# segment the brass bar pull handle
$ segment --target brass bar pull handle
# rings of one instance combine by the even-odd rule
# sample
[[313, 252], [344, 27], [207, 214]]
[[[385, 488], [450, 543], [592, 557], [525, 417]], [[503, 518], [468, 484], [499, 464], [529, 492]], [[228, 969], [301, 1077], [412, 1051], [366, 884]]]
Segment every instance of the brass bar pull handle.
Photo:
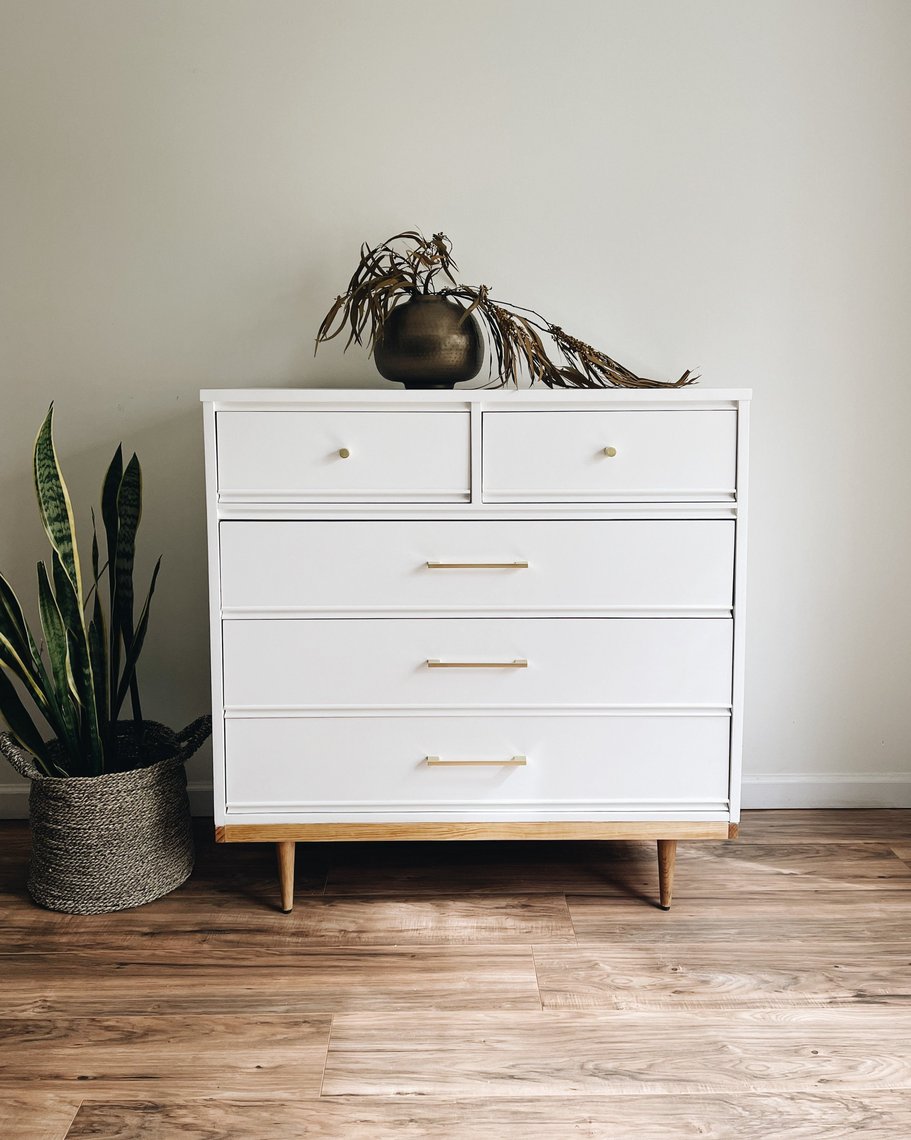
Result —
[[431, 569], [518, 569], [529, 568], [529, 562], [520, 560], [509, 562], [454, 562], [426, 561], [426, 568]]
[[527, 758], [523, 755], [516, 755], [507, 759], [495, 760], [473, 759], [443, 759], [438, 756], [425, 756], [425, 762], [429, 766], [527, 766]]
[[528, 659], [515, 659], [507, 661], [445, 661], [437, 659], [428, 659], [425, 666], [431, 669], [442, 668], [528, 668]]

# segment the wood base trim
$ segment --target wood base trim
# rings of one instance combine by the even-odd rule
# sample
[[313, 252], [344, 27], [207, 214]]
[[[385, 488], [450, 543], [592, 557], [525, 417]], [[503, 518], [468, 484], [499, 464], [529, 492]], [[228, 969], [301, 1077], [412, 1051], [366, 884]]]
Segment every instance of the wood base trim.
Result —
[[614, 822], [476, 822], [454, 823], [428, 822], [400, 823], [232, 824], [215, 827], [216, 842], [276, 842], [299, 841], [328, 842], [343, 841], [500, 840], [606, 840], [633, 839], [649, 840], [704, 839], [728, 839], [737, 835], [737, 825], [726, 822], [654, 821], [618, 821]]

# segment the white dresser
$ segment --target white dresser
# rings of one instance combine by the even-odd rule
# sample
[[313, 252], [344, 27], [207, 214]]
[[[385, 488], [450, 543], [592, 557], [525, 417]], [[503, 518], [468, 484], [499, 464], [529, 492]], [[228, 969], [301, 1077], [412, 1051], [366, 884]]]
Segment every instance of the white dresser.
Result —
[[216, 829], [218, 840], [277, 842], [283, 909], [291, 909], [295, 842], [308, 840], [371, 839], [647, 838], [658, 841], [661, 906], [670, 906], [676, 840], [733, 837], [739, 815], [749, 391], [693, 388], [684, 390], [532, 391], [250, 390], [203, 392], [208, 496]]

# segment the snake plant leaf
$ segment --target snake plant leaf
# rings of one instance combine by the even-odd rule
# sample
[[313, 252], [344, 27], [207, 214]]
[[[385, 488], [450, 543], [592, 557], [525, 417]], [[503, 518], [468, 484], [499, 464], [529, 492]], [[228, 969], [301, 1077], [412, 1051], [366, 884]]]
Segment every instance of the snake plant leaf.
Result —
[[91, 510], [92, 532], [91, 559], [93, 579], [93, 583], [92, 588], [86, 596], [85, 601], [86, 607], [92, 595], [93, 591], [97, 591], [100, 577], [100, 554], [98, 541], [96, 517], [94, 509]]
[[87, 684], [86, 671], [90, 661], [90, 652], [83, 612], [59, 556], [52, 552], [52, 573], [56, 604], [61, 617], [66, 634], [68, 685], [74, 699], [80, 707], [87, 709], [95, 704], [95, 683]]
[[4, 670], [0, 667], [0, 713], [15, 741], [35, 757], [45, 774], [52, 774], [53, 769], [41, 734], [21, 700], [14, 686]]
[[114, 568], [116, 580], [116, 606], [112, 619], [122, 633], [125, 645], [132, 640], [133, 614], [133, 572], [136, 535], [141, 517], [142, 487], [141, 469], [137, 456], [133, 454], [123, 473], [116, 499], [118, 530]]
[[[69, 658], [69, 641], [65, 624], [52, 590], [45, 565], [38, 563], [38, 594], [40, 619], [51, 668], [51, 676], [47, 680], [48, 710], [45, 715], [68, 752], [74, 772], [84, 766], [78, 699], [75, 678]], [[66, 575], [62, 572], [66, 582], [72, 588]]]
[[[115, 569], [116, 580], [115, 603], [111, 622], [121, 635], [125, 649], [133, 642], [134, 628], [134, 603], [133, 576], [136, 536], [141, 518], [142, 500], [142, 475], [138, 458], [134, 452], [124, 471], [117, 495], [118, 535]], [[142, 720], [138, 686], [134, 671], [129, 683], [134, 720]]]
[[85, 632], [83, 611], [61, 560], [56, 552], [52, 552], [52, 578], [57, 604], [66, 629], [78, 636]]
[[108, 572], [110, 625], [108, 632], [109, 641], [108, 664], [108, 692], [113, 695], [116, 689], [120, 668], [120, 635], [119, 630], [113, 618], [116, 602], [116, 577], [114, 569], [117, 548], [118, 532], [117, 496], [123, 474], [123, 458], [122, 445], [118, 445], [105, 476], [102, 488], [101, 505], [102, 519], [105, 531]]
[[109, 732], [110, 720], [110, 698], [106, 656], [107, 644], [105, 619], [100, 597], [96, 590], [92, 619], [88, 629], [90, 657], [96, 689], [95, 696], [100, 728], [106, 749], [111, 740]]
[[40, 658], [15, 593], [7, 580], [0, 575], [0, 664], [4, 665], [25, 685], [28, 692], [43, 714], [46, 708], [46, 701], [42, 690], [40, 674]]
[[43, 713], [46, 707], [41, 685], [40, 668], [40, 657], [35, 646], [16, 595], [7, 581], [0, 574], [0, 660], [24, 685]]
[[95, 771], [103, 770], [103, 751], [101, 735], [101, 727], [103, 716], [98, 707], [99, 688], [96, 684], [89, 641], [82, 608], [59, 557], [55, 552], [52, 558], [53, 578], [57, 605], [66, 630], [67, 661], [69, 686], [74, 698], [83, 711], [87, 733], [89, 756]]
[[47, 692], [47, 687], [46, 680], [47, 676], [43, 660], [39, 646], [35, 639], [30, 626], [26, 623], [26, 632], [30, 655], [35, 672], [42, 687], [43, 691]]
[[[106, 473], [102, 488], [101, 505], [102, 519], [106, 534], [107, 554], [109, 566], [113, 566], [116, 555], [118, 527], [117, 497], [123, 475], [122, 445], [119, 445]], [[111, 598], [115, 587], [115, 579], [111, 575], [110, 580]]]
[[94, 680], [88, 644], [80, 641], [78, 635], [68, 630], [67, 635], [68, 652], [67, 664], [71, 685], [82, 713], [83, 741], [82, 760], [91, 775], [104, 772], [105, 758], [101, 729], [95, 703]]
[[71, 756], [72, 773], [89, 775], [96, 774], [100, 771], [97, 758], [91, 751], [86, 720], [79, 700], [77, 678], [72, 666], [79, 650], [74, 634], [67, 630], [66, 637], [68, 650], [66, 662], [68, 682], [68, 687], [72, 694], [71, 705], [78, 715], [78, 735], [79, 745], [75, 754]]
[[[10, 670], [26, 684], [26, 690], [50, 728], [68, 750], [76, 747], [78, 743], [72, 718], [67, 718], [58, 702], [52, 681], [30, 628], [25, 619], [16, 595], [7, 581], [0, 576], [0, 636], [5, 635], [9, 638], [6, 649], [0, 648], [0, 662], [5, 656], [9, 663], [12, 659], [8, 645], [15, 643], [15, 652], [21, 664]], [[18, 640], [14, 639], [12, 630], [18, 633]], [[28, 678], [24, 678], [24, 672], [28, 673]]]
[[104, 744], [109, 743], [107, 709], [107, 674], [105, 656], [105, 635], [103, 617], [96, 595], [96, 604], [95, 613], [88, 626], [88, 639], [89, 657], [94, 684], [94, 700], [99, 733]]
[[6, 579], [0, 573], [0, 628], [10, 641], [14, 643], [18, 653], [24, 658], [30, 655], [28, 636], [28, 629], [21, 606], [13, 589]]
[[66, 658], [68, 687], [76, 704], [83, 710], [84, 725], [87, 731], [88, 757], [95, 771], [102, 771], [103, 751], [101, 739], [101, 728], [103, 713], [98, 707], [99, 690], [95, 679], [90, 646], [82, 608], [60, 559], [55, 552], [52, 556], [52, 569], [56, 603], [66, 631]]
[[151, 600], [154, 592], [162, 560], [160, 556], [154, 568], [148, 593], [136, 625], [135, 634], [130, 644], [126, 646], [126, 652], [122, 677], [116, 693], [112, 711], [112, 719], [116, 718], [121, 707], [135, 675], [136, 665], [142, 649], [148, 626]]
[[14, 646], [4, 634], [0, 631], [0, 665], [4, 666], [26, 686], [29, 694], [43, 712], [46, 707], [46, 701], [34, 673], [18, 653]]
[[88, 613], [88, 607], [93, 598], [98, 599], [101, 577], [108, 568], [108, 564], [100, 565], [100, 551], [98, 541], [96, 516], [93, 509], [91, 513], [92, 525], [92, 550], [91, 554], [92, 562], [93, 582], [84, 599], [84, 612]]
[[35, 442], [33, 458], [34, 479], [40, 512], [45, 531], [53, 548], [59, 555], [78, 597], [82, 596], [81, 576], [78, 552], [75, 540], [75, 527], [70, 497], [59, 464], [53, 441], [53, 406], [52, 402]]
[[65, 637], [67, 648], [67, 655], [65, 660], [67, 680], [67, 688], [75, 704], [81, 709], [82, 703], [77, 677], [78, 666], [74, 667], [74, 662], [79, 655], [80, 648], [75, 635], [70, 630], [65, 630]]
[[45, 564], [38, 563], [38, 598], [40, 619], [58, 703], [63, 707], [68, 706], [70, 694], [78, 699], [78, 694], [71, 683], [72, 670], [67, 668], [68, 647], [66, 626], [58, 604], [52, 589]]

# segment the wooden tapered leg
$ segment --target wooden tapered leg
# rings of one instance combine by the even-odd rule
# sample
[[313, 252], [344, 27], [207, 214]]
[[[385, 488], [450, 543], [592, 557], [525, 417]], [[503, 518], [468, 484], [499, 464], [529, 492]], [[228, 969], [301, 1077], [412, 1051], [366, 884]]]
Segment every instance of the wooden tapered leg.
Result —
[[669, 910], [671, 905], [675, 865], [677, 840], [657, 840], [658, 853], [659, 887], [660, 907], [665, 910]]
[[293, 907], [294, 873], [295, 852], [296, 846], [294, 840], [281, 841], [276, 844], [279, 874], [281, 901], [281, 908], [284, 913], [290, 913]]

